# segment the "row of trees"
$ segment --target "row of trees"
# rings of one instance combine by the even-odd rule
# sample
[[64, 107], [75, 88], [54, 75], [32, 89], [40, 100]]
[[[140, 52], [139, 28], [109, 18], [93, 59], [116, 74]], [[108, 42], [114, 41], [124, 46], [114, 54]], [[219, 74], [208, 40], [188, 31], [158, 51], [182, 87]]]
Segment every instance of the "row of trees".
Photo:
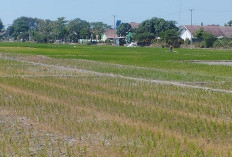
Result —
[[[12, 25], [7, 28], [5, 38], [11, 38], [14, 40], [33, 41], [43, 43], [53, 42], [58, 40], [68, 42], [78, 42], [78, 39], [100, 39], [102, 34], [105, 29], [109, 29], [112, 27], [101, 22], [90, 23], [84, 20], [78, 18], [70, 21], [68, 21], [63, 17], [59, 18], [55, 21], [49, 20], [44, 20], [35, 18], [25, 17], [21, 17], [15, 20], [14, 20]], [[178, 38], [178, 28], [174, 21], [167, 21], [163, 19], [159, 18], [152, 18], [141, 23], [137, 29], [132, 29], [130, 23], [123, 23], [119, 26], [117, 30], [117, 34], [121, 36], [125, 36], [131, 33], [134, 40], [138, 41], [138, 45], [148, 45], [154, 40], [160, 37], [165, 40], [166, 44], [173, 44]], [[2, 30], [4, 25], [0, 21], [0, 29]]]
[[[12, 25], [10, 26], [2, 34], [4, 27], [2, 22], [0, 19], [0, 38], [28, 41], [33, 41], [41, 43], [46, 43], [58, 41], [71, 42], [78, 42], [79, 39], [100, 39], [105, 29], [111, 29], [111, 26], [107, 25], [102, 22], [96, 22], [90, 23], [84, 20], [78, 18], [73, 20], [68, 21], [63, 17], [59, 18], [55, 21], [49, 20], [44, 20], [36, 18], [25, 17], [21, 17], [15, 20], [14, 20]], [[179, 37], [180, 33], [175, 21], [168, 21], [161, 18], [152, 18], [141, 23], [136, 29], [132, 29], [131, 25], [128, 23], [122, 23], [117, 29], [117, 34], [120, 36], [129, 36], [130, 39], [127, 41], [137, 41], [138, 45], [143, 46], [149, 45], [153, 42], [160, 41], [167, 46], [171, 44], [175, 47], [179, 47], [183, 42]], [[201, 47], [212, 47], [217, 39], [211, 33], [205, 32], [202, 28], [196, 32], [195, 36], [200, 44], [201, 42]], [[232, 21], [229, 21], [225, 26], [232, 26]]]
[[145, 46], [145, 45], [149, 45], [154, 41], [160, 39], [162, 39], [166, 44], [167, 45], [171, 44], [178, 48], [179, 44], [178, 45], [179, 38], [179, 30], [177, 26], [175, 21], [167, 21], [161, 18], [152, 18], [141, 23], [137, 29], [132, 29], [130, 24], [128, 23], [123, 23], [118, 27], [117, 34], [121, 36], [126, 36], [129, 32], [133, 33], [134, 37], [134, 41], [135, 39], [138, 43], [138, 45]]
[[[25, 17], [21, 17], [15, 20], [14, 20], [13, 24], [7, 28], [5, 38], [12, 38], [15, 40], [33, 41], [43, 43], [53, 42], [57, 40], [61, 41], [70, 42], [78, 42], [78, 39], [86, 39], [95, 38], [99, 36], [103, 33], [105, 28], [112, 28], [109, 26], [101, 22], [96, 22], [90, 23], [84, 20], [79, 19], [79, 18], [69, 21], [68, 21], [63, 17], [59, 18], [55, 21], [38, 19], [36, 18]], [[0, 23], [0, 27], [1, 29], [1, 25]]]

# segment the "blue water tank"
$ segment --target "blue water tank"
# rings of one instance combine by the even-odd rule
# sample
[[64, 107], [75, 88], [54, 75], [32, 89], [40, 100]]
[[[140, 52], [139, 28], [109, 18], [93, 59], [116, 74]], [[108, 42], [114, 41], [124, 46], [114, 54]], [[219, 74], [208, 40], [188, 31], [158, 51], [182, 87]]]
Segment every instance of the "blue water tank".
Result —
[[120, 21], [122, 20], [117, 20], [116, 25], [116, 30], [122, 22]]

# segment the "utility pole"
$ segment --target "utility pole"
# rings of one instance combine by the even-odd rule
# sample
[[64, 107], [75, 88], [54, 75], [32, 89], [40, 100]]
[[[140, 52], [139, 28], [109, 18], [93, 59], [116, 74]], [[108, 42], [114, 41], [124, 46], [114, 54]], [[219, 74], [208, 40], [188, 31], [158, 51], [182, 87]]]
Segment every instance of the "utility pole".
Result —
[[191, 16], [191, 27], [193, 24], [193, 11], [195, 10], [191, 9], [190, 8]]
[[114, 29], [116, 29], [116, 19], [117, 15], [113, 15], [114, 19]]
[[[190, 8], [191, 16], [191, 28], [193, 32], [193, 11], [195, 10], [191, 9]], [[191, 50], [193, 47], [193, 34], [191, 34]]]

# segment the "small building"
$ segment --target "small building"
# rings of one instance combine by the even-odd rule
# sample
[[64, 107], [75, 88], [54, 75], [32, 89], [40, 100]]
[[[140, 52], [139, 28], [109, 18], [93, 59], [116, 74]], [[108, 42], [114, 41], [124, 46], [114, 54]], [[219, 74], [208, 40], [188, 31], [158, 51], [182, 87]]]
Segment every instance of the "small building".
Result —
[[114, 44], [118, 46], [124, 46], [125, 43], [126, 45], [126, 38], [124, 37], [119, 37], [114, 39]]
[[6, 35], [6, 31], [2, 32], [0, 32], [0, 38], [1, 38]]
[[225, 26], [209, 25], [204, 25], [206, 26], [198, 25], [192, 25], [194, 26], [189, 25], [185, 25], [180, 28], [180, 37], [184, 40], [188, 39], [191, 40], [193, 39], [191, 38], [194, 38], [195, 33], [202, 28], [203, 28], [204, 31], [211, 33], [218, 38], [226, 37], [227, 38], [232, 38], [232, 26]]
[[117, 31], [118, 30], [112, 29], [106, 29], [102, 36], [102, 39], [100, 39], [104, 42], [106, 42], [106, 40], [114, 41], [115, 38], [118, 38]]

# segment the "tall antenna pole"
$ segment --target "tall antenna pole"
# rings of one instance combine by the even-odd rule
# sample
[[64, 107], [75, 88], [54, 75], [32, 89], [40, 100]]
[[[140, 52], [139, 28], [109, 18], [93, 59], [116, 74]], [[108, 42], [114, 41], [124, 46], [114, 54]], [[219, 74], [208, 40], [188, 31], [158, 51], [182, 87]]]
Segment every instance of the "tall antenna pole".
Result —
[[193, 18], [193, 11], [195, 10], [191, 9], [190, 8], [191, 16], [191, 27], [193, 23], [192, 24]]
[[114, 19], [114, 27], [112, 28], [116, 29], [116, 19], [117, 15], [113, 15]]
[[[193, 11], [195, 10], [191, 9], [190, 8], [191, 16], [191, 28], [193, 32]], [[191, 34], [191, 48], [193, 48], [193, 34]]]

